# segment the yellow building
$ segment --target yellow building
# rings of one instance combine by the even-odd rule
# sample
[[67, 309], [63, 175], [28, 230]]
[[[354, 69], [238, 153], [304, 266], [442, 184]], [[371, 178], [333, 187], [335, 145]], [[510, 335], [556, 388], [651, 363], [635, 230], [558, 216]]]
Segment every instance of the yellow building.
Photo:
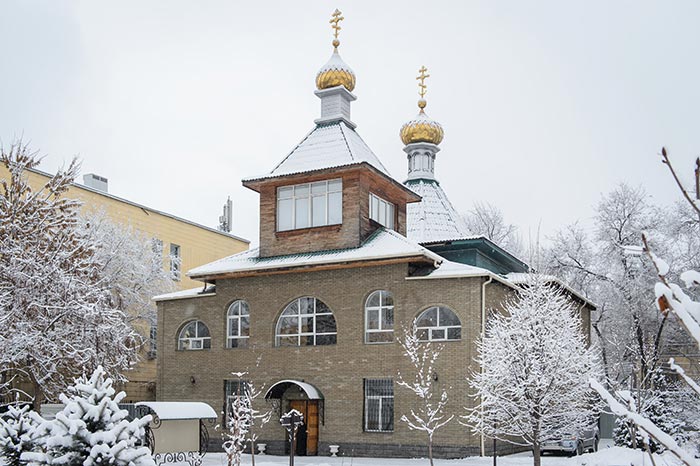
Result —
[[[243, 238], [178, 217], [107, 193], [107, 179], [93, 175], [87, 175], [83, 178], [94, 187], [74, 183], [65, 197], [81, 200], [84, 204], [82, 209], [85, 213], [102, 212], [113, 222], [129, 226], [162, 244], [164, 267], [171, 273], [177, 289], [190, 289], [201, 284], [188, 278], [183, 272], [213, 261], [248, 249], [249, 241]], [[144, 350], [139, 365], [127, 375], [130, 381], [126, 388], [128, 398], [124, 401], [155, 400], [156, 363], [153, 352]], [[30, 186], [35, 190], [43, 187], [51, 175], [38, 170], [31, 170], [26, 173]], [[9, 179], [9, 173], [4, 165], [0, 165], [0, 179]], [[145, 328], [145, 336], [149, 336], [149, 329]], [[174, 261], [171, 257], [180, 258]]]

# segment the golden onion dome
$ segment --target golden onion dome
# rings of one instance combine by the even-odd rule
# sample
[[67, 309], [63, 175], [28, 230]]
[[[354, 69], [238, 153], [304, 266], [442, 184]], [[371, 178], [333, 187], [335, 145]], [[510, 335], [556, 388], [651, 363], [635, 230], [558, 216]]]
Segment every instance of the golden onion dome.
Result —
[[420, 111], [416, 118], [405, 123], [400, 130], [400, 135], [402, 142], [406, 145], [414, 143], [423, 142], [438, 145], [442, 142], [444, 135], [444, 131], [441, 125], [436, 121], [431, 119], [425, 114], [424, 109], [426, 105], [426, 101], [422, 98], [418, 103]]
[[352, 92], [355, 87], [356, 79], [355, 75], [351, 68], [344, 62], [335, 47], [335, 49], [329, 61], [318, 71], [316, 78], [316, 87], [320, 90], [343, 85], [348, 91]]

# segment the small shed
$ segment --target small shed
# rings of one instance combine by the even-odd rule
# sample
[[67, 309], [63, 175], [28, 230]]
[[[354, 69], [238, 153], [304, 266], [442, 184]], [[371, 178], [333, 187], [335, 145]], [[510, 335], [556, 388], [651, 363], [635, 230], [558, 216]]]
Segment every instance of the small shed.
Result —
[[146, 442], [152, 453], [157, 464], [186, 461], [193, 466], [201, 465], [201, 458], [207, 451], [209, 436], [205, 421], [212, 425], [216, 422], [217, 416], [213, 408], [204, 402], [152, 402], [148, 401], [135, 404], [137, 415], [141, 417], [150, 414], [153, 418], [147, 427]]

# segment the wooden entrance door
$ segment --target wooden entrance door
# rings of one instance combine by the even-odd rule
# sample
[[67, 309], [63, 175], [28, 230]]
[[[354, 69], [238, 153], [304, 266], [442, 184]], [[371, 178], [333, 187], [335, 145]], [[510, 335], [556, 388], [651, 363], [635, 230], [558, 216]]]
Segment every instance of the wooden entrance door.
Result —
[[307, 445], [306, 447], [307, 455], [315, 456], [318, 452], [319, 424], [319, 404], [317, 400], [290, 400], [290, 408], [298, 411], [303, 414], [307, 430]]

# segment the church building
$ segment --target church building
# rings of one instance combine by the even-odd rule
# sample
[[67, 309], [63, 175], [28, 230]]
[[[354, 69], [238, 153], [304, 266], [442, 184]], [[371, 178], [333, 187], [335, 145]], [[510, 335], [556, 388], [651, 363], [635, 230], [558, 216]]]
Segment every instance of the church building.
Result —
[[[438, 388], [449, 388], [448, 411], [459, 415], [473, 404], [465, 377], [475, 368], [476, 344], [490, 312], [501, 310], [503, 300], [517, 289], [529, 266], [486, 238], [470, 234], [434, 175], [443, 134], [442, 126], [425, 114], [425, 68], [421, 68], [419, 113], [399, 130], [408, 162], [407, 181], [397, 181], [363, 140], [351, 115], [356, 76], [340, 56], [338, 36], [340, 14], [337, 10], [331, 23], [336, 31], [331, 58], [317, 73], [315, 95], [321, 100], [321, 111], [310, 132], [268, 173], [243, 179], [243, 185], [260, 194], [259, 247], [187, 271], [188, 277], [203, 283], [199, 288], [158, 296], [158, 401], [206, 401], [218, 412], [225, 412], [234, 397], [250, 384], [264, 388], [259, 404], [275, 409], [272, 420], [261, 429], [258, 442], [267, 444], [267, 453], [282, 454], [286, 452], [285, 431], [276, 420], [292, 408], [305, 414], [307, 455], [329, 455], [329, 445], [338, 445], [341, 456], [424, 456], [427, 452], [426, 434], [411, 430], [400, 418], [418, 405], [414, 394], [396, 383], [398, 373], [411, 374], [411, 365], [397, 340], [414, 321], [424, 344], [445, 346], [431, 378]], [[488, 453], [493, 446], [454, 420], [434, 435], [434, 454], [440, 457], [459, 457]], [[580, 310], [587, 330], [593, 305], [569, 289]], [[247, 372], [241, 381], [234, 372]], [[211, 431], [212, 444], [219, 435]]]

